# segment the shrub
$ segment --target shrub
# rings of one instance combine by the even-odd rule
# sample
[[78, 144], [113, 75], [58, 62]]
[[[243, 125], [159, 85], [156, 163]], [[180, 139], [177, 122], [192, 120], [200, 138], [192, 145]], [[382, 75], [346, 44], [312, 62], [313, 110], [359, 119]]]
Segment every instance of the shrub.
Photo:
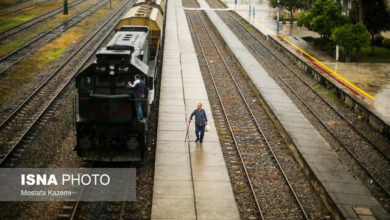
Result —
[[363, 24], [347, 24], [343, 26], [333, 29], [332, 34], [332, 39], [335, 43], [344, 47], [346, 57], [345, 61], [350, 62], [352, 50], [355, 48], [360, 47], [358, 46], [363, 47], [369, 45], [371, 37], [366, 28]]
[[340, 5], [332, 0], [328, 0], [324, 1], [320, 0], [317, 0], [312, 8], [306, 13], [300, 13], [298, 19], [298, 26], [304, 26], [311, 30], [316, 32], [320, 34], [322, 38], [330, 39], [332, 33], [332, 29], [342, 26], [350, 22], [350, 18], [342, 14]]
[[382, 42], [384, 38], [384, 37], [380, 35], [376, 35], [373, 42], [375, 46], [382, 46]]
[[390, 49], [390, 39], [384, 38], [382, 41], [382, 46], [387, 48]]

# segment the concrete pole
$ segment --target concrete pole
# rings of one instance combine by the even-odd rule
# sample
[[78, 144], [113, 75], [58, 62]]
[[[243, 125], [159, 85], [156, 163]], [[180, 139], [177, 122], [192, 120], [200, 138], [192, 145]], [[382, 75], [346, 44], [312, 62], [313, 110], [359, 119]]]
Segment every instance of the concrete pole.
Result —
[[340, 46], [336, 45], [336, 61], [339, 61], [339, 47]]

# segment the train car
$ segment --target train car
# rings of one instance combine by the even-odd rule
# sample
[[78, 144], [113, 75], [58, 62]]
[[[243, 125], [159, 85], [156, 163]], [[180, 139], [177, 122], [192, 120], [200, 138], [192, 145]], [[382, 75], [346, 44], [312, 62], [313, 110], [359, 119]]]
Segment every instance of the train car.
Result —
[[150, 33], [150, 55], [153, 59], [158, 53], [158, 51], [162, 34], [162, 29], [164, 16], [160, 9], [160, 6], [154, 3], [147, 3], [149, 4], [143, 3], [139, 3], [132, 7], [121, 19], [116, 27], [116, 30], [120, 29], [123, 25], [127, 25], [148, 26]]
[[144, 0], [137, 0], [135, 4], [134, 3], [134, 7], [137, 6], [145, 5], [146, 6], [156, 8], [159, 10], [162, 15], [164, 14], [165, 6], [165, 1], [163, 0], [150, 0], [152, 1]]
[[[157, 71], [157, 63], [162, 33], [163, 17], [159, 7], [153, 3], [147, 4], [143, 3], [132, 7], [122, 18], [115, 28], [116, 32], [108, 44], [96, 53], [96, 61], [77, 74], [75, 82], [77, 90], [75, 117], [75, 122], [77, 142], [75, 148], [79, 157], [85, 161], [142, 161], [146, 148], [146, 133], [148, 129], [148, 123], [150, 108], [154, 100], [154, 87]], [[145, 96], [142, 102], [144, 121], [137, 120], [135, 106], [135, 99], [132, 89], [128, 88], [127, 83], [133, 80], [137, 73], [145, 83]]]

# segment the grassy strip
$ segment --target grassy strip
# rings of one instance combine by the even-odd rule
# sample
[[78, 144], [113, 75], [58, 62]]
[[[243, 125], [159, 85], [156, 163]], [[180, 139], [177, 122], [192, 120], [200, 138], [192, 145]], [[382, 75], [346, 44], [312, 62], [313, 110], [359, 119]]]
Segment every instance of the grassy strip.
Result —
[[26, 21], [30, 20], [35, 17], [42, 14], [61, 6], [61, 3], [57, 1], [53, 1], [46, 4], [33, 9], [27, 9], [22, 13], [18, 15], [14, 16], [4, 17], [6, 16], [1, 16], [0, 19], [0, 32], [4, 31], [10, 28], [20, 24]]
[[[377, 63], [390, 63], [390, 49], [383, 47], [375, 46], [375, 50], [373, 55], [371, 52], [371, 46], [369, 46], [361, 48], [361, 54], [360, 61], [358, 62]], [[305, 37], [303, 39], [318, 50], [324, 52], [325, 52], [333, 58], [335, 58], [335, 51], [334, 47], [335, 47], [332, 42], [324, 40], [320, 38]], [[340, 58], [339, 62], [344, 62], [345, 60], [345, 54], [344, 49], [341, 45], [340, 48]], [[352, 52], [352, 62], [356, 62], [356, 50], [355, 48]]]
[[[7, 76], [0, 80], [3, 82], [0, 86], [0, 104], [8, 100], [9, 97], [16, 91], [22, 87], [24, 83], [28, 82], [28, 80], [38, 74], [45, 67], [55, 61], [64, 58], [64, 52], [73, 45], [79, 44], [88, 37], [84, 34], [93, 29], [96, 24], [104, 20], [110, 11], [108, 7], [99, 10], [89, 17], [81, 22], [76, 26], [69, 29], [54, 40], [39, 49], [23, 61], [23, 65], [17, 65], [9, 72]], [[114, 8], [119, 2], [119, 0], [113, 0], [112, 4]]]
[[26, 21], [31, 19], [36, 15], [29, 13], [25, 13], [21, 15], [16, 17], [11, 17], [7, 19], [0, 21], [0, 32], [2, 32], [10, 28]]
[[385, 48], [383, 47], [379, 47], [375, 46], [374, 54], [371, 53], [371, 47], [366, 47], [361, 49], [361, 57], [360, 61], [362, 62], [377, 63], [390, 63], [390, 49]]
[[64, 21], [74, 15], [78, 12], [85, 9], [90, 6], [97, 3], [97, 1], [88, 2], [88, 4], [84, 3], [83, 3], [77, 7], [77, 11], [75, 10], [71, 11], [70, 10], [68, 15], [59, 14], [54, 17], [51, 19], [41, 24], [37, 27], [32, 27], [22, 31], [14, 36], [13, 35], [12, 39], [7, 39], [1, 42], [0, 43], [0, 57], [7, 55], [9, 53], [25, 44], [40, 34], [48, 30], [58, 24]]
[[340, 97], [337, 94], [337, 92], [335, 88], [333, 89], [327, 89], [322, 86], [318, 84], [317, 84], [313, 86], [313, 88], [321, 97], [325, 97], [326, 99], [331, 101], [334, 102], [340, 102], [342, 101]]

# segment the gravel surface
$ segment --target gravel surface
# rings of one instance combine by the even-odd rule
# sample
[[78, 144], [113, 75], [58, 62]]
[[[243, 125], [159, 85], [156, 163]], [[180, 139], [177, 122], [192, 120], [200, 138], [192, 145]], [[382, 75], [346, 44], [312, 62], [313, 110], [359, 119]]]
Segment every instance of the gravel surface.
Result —
[[[257, 130], [256, 126], [232, 81], [227, 71], [217, 53], [195, 12], [186, 11], [188, 17], [193, 19], [195, 30], [199, 36], [203, 47], [224, 106], [246, 166], [265, 218], [286, 219], [301, 219], [303, 216], [280, 170], [276, 164], [263, 138]], [[294, 160], [289, 150], [267, 115], [250, 89], [242, 71], [239, 66], [230, 56], [221, 41], [216, 37], [215, 32], [211, 31], [217, 45], [239, 85], [245, 98], [249, 101], [250, 105], [266, 136], [293, 187], [302, 203], [305, 210], [311, 218], [318, 219], [330, 217], [320, 199], [311, 187], [302, 170]], [[257, 210], [238, 156], [231, 137], [209, 73], [194, 31], [191, 29], [203, 76], [205, 82], [221, 142], [224, 155], [231, 179], [236, 200], [242, 218], [247, 219], [251, 218], [256, 219], [258, 215]], [[190, 1], [183, 1], [187, 7], [194, 7]], [[212, 29], [211, 24], [207, 22], [208, 29]], [[203, 19], [207, 20], [206, 16], [201, 12]]]
[[[88, 48], [95, 48], [107, 32], [112, 30], [112, 28], [115, 23], [115, 19], [106, 24], [103, 29], [87, 44], [85, 48], [73, 57], [59, 72], [55, 74], [45, 86], [32, 98], [14, 118], [11, 122], [6, 124], [4, 128], [0, 132], [1, 136], [6, 137], [0, 140], [2, 148], [0, 148], [1, 152], [7, 152], [19, 137], [30, 127], [33, 120], [38, 117], [39, 113], [43, 111], [50, 102], [54, 95], [73, 77], [72, 73], [77, 69], [80, 64], [80, 62], [87, 58], [92, 51], [88, 50]], [[75, 52], [77, 48], [71, 48], [71, 54]]]
[[[92, 23], [88, 29], [85, 29], [84, 35], [78, 39], [62, 53], [62, 55], [56, 59], [50, 62], [45, 64], [45, 66], [39, 68], [35, 67], [31, 69], [27, 72], [20, 76], [18, 75], [14, 76], [2, 75], [1, 74], [0, 79], [4, 84], [1, 86], [4, 88], [17, 88], [14, 93], [6, 95], [10, 96], [4, 101], [3, 99], [0, 105], [0, 118], [4, 119], [7, 115], [25, 100], [33, 91], [39, 87], [44, 80], [50, 76], [52, 72], [56, 69], [63, 63], [66, 58], [70, 57], [77, 48], [95, 31], [98, 26], [106, 20], [109, 15], [100, 17], [93, 21], [91, 20], [87, 22], [90, 24]], [[10, 71], [14, 69], [18, 69], [23, 70], [23, 65], [33, 62], [37, 52], [34, 52], [10, 69]], [[117, 4], [124, 1], [113, 0], [113, 6], [120, 6]], [[66, 36], [67, 32], [62, 33], [59, 37]], [[115, 7], [114, 7], [111, 13], [115, 12]]]
[[[390, 207], [390, 198], [372, 179], [349, 154], [346, 150], [347, 148], [365, 168], [388, 190], [390, 189], [390, 163], [377, 149], [375, 144], [388, 148], [389, 144], [387, 140], [371, 132], [376, 138], [373, 145], [363, 138], [344, 121], [336, 113], [327, 103], [323, 101], [311, 90], [300, 81], [295, 75], [270, 53], [239, 25], [226, 12], [219, 12], [221, 17], [241, 39], [247, 39], [242, 41], [252, 53], [290, 97], [298, 107], [333, 147], [338, 154], [340, 158], [353, 172], [370, 190], [373, 194], [382, 204], [388, 211]], [[361, 121], [357, 120], [358, 116], [342, 103], [338, 102], [330, 96], [325, 96], [326, 99], [350, 121], [352, 121], [358, 130], [368, 131], [370, 128]], [[317, 86], [317, 82], [303, 73], [298, 67], [286, 59], [281, 60], [286, 63], [306, 82], [313, 87]], [[315, 114], [325, 123], [318, 121], [310, 111], [302, 104], [301, 100], [316, 113]], [[294, 90], [293, 94], [283, 82], [284, 81]], [[325, 129], [325, 124], [337, 139], [334, 138], [330, 132]], [[285, 58], [282, 54], [278, 54], [279, 57]], [[345, 148], [341, 144], [345, 145]]]
[[22, 13], [26, 10], [28, 10], [32, 8], [35, 8], [48, 3], [50, 4], [53, 0], [3, 0], [0, 4], [0, 12], [2, 15], [11, 16], [18, 15]]
[[76, 25], [96, 12], [100, 9], [106, 5], [104, 4], [109, 2], [107, 1], [103, 2], [97, 2], [97, 4], [92, 4], [73, 16], [61, 23], [57, 26], [50, 29], [41, 34], [36, 38], [30, 41], [30, 43], [24, 45], [18, 48], [12, 53], [10, 53], [0, 61], [0, 71], [1, 75], [7, 74], [10, 69], [15, 65], [22, 61], [24, 57], [26, 57], [47, 43], [59, 36], [67, 30], [72, 27]]
[[69, 4], [69, 15], [62, 15], [62, 9], [60, 8], [42, 16], [38, 16], [31, 19], [27, 21], [13, 27], [6, 31], [0, 33], [0, 42], [1, 48], [6, 48], [1, 53], [3, 57], [6, 51], [9, 52], [17, 48], [7, 45], [18, 41], [17, 46], [21, 42], [27, 42], [52, 27], [61, 23], [67, 19], [75, 14], [77, 14], [81, 11], [94, 4], [99, 3], [95, 0], [89, 1], [77, 0], [79, 1]]
[[[73, 106], [73, 98], [76, 93], [68, 88], [68, 92], [63, 95], [65, 96], [57, 101], [62, 104], [55, 110], [57, 110], [54, 116], [49, 119], [45, 124], [45, 127], [40, 130], [35, 140], [25, 147], [25, 151], [20, 159], [20, 162], [17, 167], [20, 168], [54, 168], [77, 167], [81, 167], [82, 163], [77, 156], [73, 149], [75, 142], [75, 138], [73, 128], [73, 109], [68, 106]], [[0, 206], [0, 219], [55, 219], [62, 206], [62, 202], [2, 202]]]

